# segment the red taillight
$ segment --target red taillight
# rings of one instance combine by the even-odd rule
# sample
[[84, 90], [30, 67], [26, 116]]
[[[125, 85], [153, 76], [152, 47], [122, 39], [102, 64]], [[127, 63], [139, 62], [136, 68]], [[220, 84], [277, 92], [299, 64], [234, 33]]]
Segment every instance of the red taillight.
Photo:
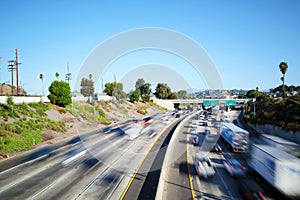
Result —
[[250, 192], [245, 192], [245, 197], [246, 195], [247, 199], [252, 200], [254, 200]]
[[229, 167], [232, 172], [234, 172], [234, 170], [232, 166], [230, 164]]
[[240, 166], [240, 170], [241, 168], [245, 173], [247, 171], [246, 168], [245, 168], [242, 166]]

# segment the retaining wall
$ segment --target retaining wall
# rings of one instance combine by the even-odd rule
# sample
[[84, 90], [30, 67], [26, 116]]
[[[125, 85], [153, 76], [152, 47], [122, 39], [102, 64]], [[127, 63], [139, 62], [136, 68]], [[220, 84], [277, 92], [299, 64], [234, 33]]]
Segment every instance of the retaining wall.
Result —
[[272, 125], [254, 125], [250, 123], [247, 123], [247, 125], [254, 129], [261, 134], [267, 134], [277, 136], [298, 144], [300, 144], [300, 133], [299, 131], [293, 132], [295, 131], [287, 131], [283, 129], [280, 127]]
[[[45, 96], [33, 96], [35, 97], [31, 96], [13, 96], [12, 99], [13, 97], [13, 101], [15, 104], [28, 103], [33, 103], [42, 102], [40, 101], [45, 102], [50, 102], [50, 100]], [[7, 103], [7, 97], [5, 96], [0, 96], [0, 103], [5, 104]]]

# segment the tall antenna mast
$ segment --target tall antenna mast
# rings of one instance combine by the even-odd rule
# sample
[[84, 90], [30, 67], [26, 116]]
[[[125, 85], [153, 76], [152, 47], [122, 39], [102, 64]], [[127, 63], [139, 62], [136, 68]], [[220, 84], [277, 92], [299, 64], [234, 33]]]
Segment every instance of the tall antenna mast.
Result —
[[69, 63], [67, 63], [67, 74], [65, 75], [65, 79], [68, 83], [70, 86], [70, 80], [72, 80], [71, 75], [71, 73], [69, 71]]
[[16, 83], [17, 97], [19, 95], [18, 80], [18, 50], [16, 47]]
[[103, 81], [103, 77], [102, 79], [102, 93], [103, 95], [104, 88]]

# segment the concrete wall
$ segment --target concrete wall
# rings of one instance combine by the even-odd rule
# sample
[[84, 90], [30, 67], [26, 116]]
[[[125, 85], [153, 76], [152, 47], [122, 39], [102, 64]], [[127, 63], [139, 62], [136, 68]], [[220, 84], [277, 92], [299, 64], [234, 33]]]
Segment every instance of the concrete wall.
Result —
[[246, 125], [248, 125], [254, 129], [258, 132], [262, 134], [268, 134], [280, 137], [295, 143], [300, 144], [300, 132], [298, 131], [296, 132], [283, 130], [281, 127], [270, 125], [254, 125], [249, 123]]
[[[44, 102], [50, 102], [50, 100], [45, 96], [41, 97], [41, 96], [21, 96], [13, 96], [13, 100], [15, 104], [28, 103], [36, 103], [41, 101]], [[72, 97], [72, 101], [79, 102], [88, 101], [88, 97], [85, 97], [81, 95], [79, 96], [74, 96]], [[98, 101], [102, 101], [113, 100], [116, 98], [113, 98], [107, 95], [99, 95], [98, 97]], [[0, 103], [5, 104], [7, 103], [7, 97], [5, 96], [0, 96]]]
[[[42, 97], [36, 96], [35, 97], [31, 96], [30, 97], [28, 96], [24, 97], [26, 96], [13, 96], [13, 100], [15, 104], [28, 103], [43, 102], [50, 102], [50, 100], [45, 96]], [[5, 104], [6, 104], [7, 100], [7, 97], [5, 96], [0, 96], [0, 103]]]

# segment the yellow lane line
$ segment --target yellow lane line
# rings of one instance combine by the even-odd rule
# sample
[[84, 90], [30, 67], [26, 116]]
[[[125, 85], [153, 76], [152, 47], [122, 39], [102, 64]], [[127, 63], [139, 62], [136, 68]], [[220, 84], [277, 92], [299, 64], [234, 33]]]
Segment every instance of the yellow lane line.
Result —
[[[157, 142], [160, 137], [161, 137], [163, 133], [164, 134], [168, 127], [171, 127], [170, 126], [166, 127], [164, 131], [162, 131], [160, 135], [157, 137], [148, 150], [144, 158], [143, 159], [140, 163], [135, 172], [131, 178], [128, 184], [120, 198], [120, 200], [123, 200], [130, 187], [138, 172], [141, 166], [144, 162], [147, 157], [154, 146]], [[174, 123], [173, 121], [172, 126]], [[175, 121], [176, 122], [179, 120]]]
[[[195, 195], [192, 181], [192, 177], [190, 173], [190, 166], [188, 160], [188, 142], [189, 142], [188, 138], [188, 134], [186, 136], [187, 143], [186, 144], [186, 159], [188, 172], [188, 176], [191, 190], [192, 198], [192, 200], [196, 199], [195, 198]], [[190, 132], [190, 129], [188, 129], [188, 133]]]

